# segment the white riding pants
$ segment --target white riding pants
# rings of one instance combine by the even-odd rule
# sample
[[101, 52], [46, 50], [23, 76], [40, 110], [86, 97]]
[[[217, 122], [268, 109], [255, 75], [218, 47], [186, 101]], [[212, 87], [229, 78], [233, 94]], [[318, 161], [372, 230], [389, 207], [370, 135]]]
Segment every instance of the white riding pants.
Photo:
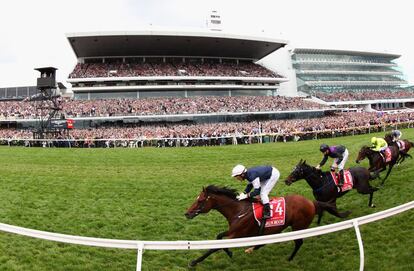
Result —
[[269, 203], [269, 196], [268, 196], [271, 191], [276, 184], [280, 176], [280, 172], [275, 168], [273, 166], [272, 174], [270, 178], [261, 185], [261, 190], [260, 195], [262, 203], [265, 204]]
[[[338, 169], [339, 170], [343, 170], [346, 162], [347, 162], [347, 161], [349, 154], [348, 150], [346, 148], [343, 154], [343, 158], [340, 164], [337, 165]], [[337, 163], [339, 159], [340, 158], [335, 158], [334, 161], [333, 165], [337, 164]]]

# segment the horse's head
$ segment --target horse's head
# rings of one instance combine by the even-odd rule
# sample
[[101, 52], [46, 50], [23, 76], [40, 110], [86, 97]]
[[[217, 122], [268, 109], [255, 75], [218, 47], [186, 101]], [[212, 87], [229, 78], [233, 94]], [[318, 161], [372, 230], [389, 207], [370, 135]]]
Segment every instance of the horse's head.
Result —
[[385, 133], [384, 139], [389, 145], [393, 143], [393, 137], [391, 133], [387, 133], [386, 135]]
[[212, 208], [212, 201], [209, 199], [211, 198], [206, 189], [204, 186], [201, 192], [196, 199], [196, 200], [187, 211], [184, 215], [189, 219], [191, 219], [201, 213], [208, 213]]
[[312, 168], [310, 165], [306, 164], [306, 160], [303, 161], [302, 158], [297, 165], [293, 168], [293, 170], [290, 174], [285, 180], [285, 182], [287, 185], [291, 185], [292, 183], [305, 178], [309, 175], [311, 174]]
[[226, 198], [232, 201], [238, 202], [236, 198], [237, 195], [236, 190], [223, 187], [219, 187], [211, 185], [206, 188], [203, 187], [202, 191], [198, 196], [196, 200], [187, 211], [184, 215], [188, 218], [191, 219], [200, 214], [201, 213], [208, 213], [212, 209], [216, 208], [219, 206], [226, 206], [231, 208], [232, 206], [228, 204], [223, 205], [223, 202]]
[[369, 157], [369, 156], [372, 151], [368, 146], [362, 146], [358, 154], [357, 158], [355, 162], [358, 163], [368, 157]]

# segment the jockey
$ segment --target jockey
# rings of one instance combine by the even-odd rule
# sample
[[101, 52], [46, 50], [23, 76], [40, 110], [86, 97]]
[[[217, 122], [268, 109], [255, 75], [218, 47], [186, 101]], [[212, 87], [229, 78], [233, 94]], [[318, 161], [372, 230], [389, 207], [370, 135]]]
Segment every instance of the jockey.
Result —
[[371, 149], [378, 152], [383, 153], [388, 146], [387, 142], [383, 139], [382, 138], [372, 137], [371, 140], [371, 145], [372, 143]]
[[343, 170], [348, 158], [349, 153], [346, 147], [345, 147], [341, 145], [333, 146], [329, 146], [326, 144], [321, 144], [320, 146], [320, 150], [324, 155], [323, 159], [322, 160], [316, 167], [316, 169], [320, 169], [326, 162], [328, 159], [328, 157], [334, 158], [334, 161], [331, 167], [331, 171], [335, 171], [337, 167], [339, 171], [339, 175], [338, 186], [340, 188], [343, 186], [344, 182]]
[[[247, 169], [242, 165], [237, 165], [233, 168], [231, 176], [240, 181], [245, 180], [249, 181], [244, 191], [244, 193], [240, 193], [237, 197], [238, 200], [242, 200], [248, 198], [253, 198], [260, 194], [261, 201], [264, 206], [263, 216], [262, 219], [266, 219], [271, 218], [269, 199], [268, 195], [277, 182], [280, 176], [279, 171], [275, 167], [269, 166], [259, 166]], [[249, 192], [253, 189], [254, 188], [253, 192]]]
[[402, 136], [402, 132], [398, 130], [393, 130], [391, 134], [392, 136], [392, 141], [394, 142], [398, 141], [401, 137]]

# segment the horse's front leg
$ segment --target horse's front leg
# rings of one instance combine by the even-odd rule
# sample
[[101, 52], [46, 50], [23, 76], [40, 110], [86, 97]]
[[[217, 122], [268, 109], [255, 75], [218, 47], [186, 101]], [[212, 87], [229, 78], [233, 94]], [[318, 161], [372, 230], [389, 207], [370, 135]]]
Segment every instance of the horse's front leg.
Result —
[[211, 249], [209, 250], [200, 257], [195, 260], [194, 260], [189, 263], [189, 267], [194, 267], [199, 263], [201, 262], [209, 256], [215, 252], [219, 251], [221, 249]]
[[381, 185], [382, 187], [384, 185], [385, 181], [388, 177], [394, 165], [389, 165], [389, 167], [386, 175], [384, 179], [382, 180]]
[[[216, 252], [222, 249], [210, 249], [200, 257], [195, 260], [194, 260], [189, 263], [189, 267], [194, 267], [199, 263], [206, 259], [207, 257]], [[222, 239], [223, 237], [228, 236], [228, 231], [224, 231], [226, 232], [222, 232], [217, 235], [216, 239]], [[234, 255], [233, 254], [228, 248], [225, 248], [223, 249], [230, 258]]]
[[[226, 232], [219, 233], [216, 238], [217, 239], [224, 239], [222, 238], [228, 235], [228, 231], [224, 231]], [[223, 248], [223, 249], [230, 258], [232, 258], [233, 254], [228, 248]]]

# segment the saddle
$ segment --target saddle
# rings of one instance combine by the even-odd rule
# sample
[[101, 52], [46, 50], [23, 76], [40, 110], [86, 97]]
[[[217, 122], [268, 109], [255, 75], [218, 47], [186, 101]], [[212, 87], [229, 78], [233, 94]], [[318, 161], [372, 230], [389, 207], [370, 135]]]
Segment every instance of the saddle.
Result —
[[401, 151], [405, 150], [405, 142], [403, 140], [399, 140], [396, 142], [399, 149]]
[[[349, 170], [345, 170], [345, 169], [343, 170], [344, 174], [344, 183], [341, 189], [342, 193], [344, 191], [351, 190], [353, 187], [353, 179], [351, 174]], [[331, 176], [336, 186], [338, 186], [339, 179], [340, 175], [336, 173], [331, 171]]]
[[390, 148], [388, 147], [387, 147], [384, 152], [384, 154], [380, 152], [379, 152], [381, 156], [382, 157], [384, 162], [387, 163], [391, 161], [392, 159], [392, 153]]
[[[281, 226], [285, 224], [285, 214], [286, 208], [285, 201], [284, 197], [279, 197], [275, 198], [272, 198], [269, 203], [270, 204], [271, 212], [271, 218], [266, 220], [265, 227], [266, 228], [270, 227]], [[261, 222], [263, 214], [263, 205], [259, 202], [253, 202], [252, 205], [254, 216], [255, 219], [259, 227], [261, 224]]]

